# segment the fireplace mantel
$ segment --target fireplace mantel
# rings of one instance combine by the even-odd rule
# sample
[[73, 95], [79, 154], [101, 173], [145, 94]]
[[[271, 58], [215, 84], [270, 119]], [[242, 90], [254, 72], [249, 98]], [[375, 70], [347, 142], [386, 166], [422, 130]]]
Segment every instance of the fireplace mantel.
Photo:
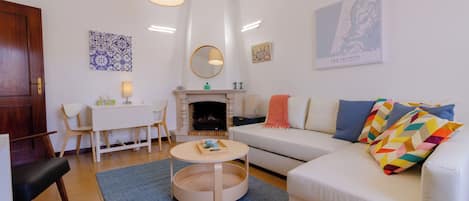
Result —
[[243, 90], [175, 90], [174, 93], [176, 97], [177, 128], [175, 132], [176, 141], [187, 141], [205, 138], [227, 138], [227, 132], [204, 132], [200, 132], [203, 134], [196, 134], [198, 135], [191, 134], [192, 126], [190, 123], [190, 111], [189, 106], [193, 103], [209, 101], [216, 102], [226, 103], [227, 126], [231, 127], [233, 123], [233, 107], [236, 103], [235, 104], [237, 94], [242, 94], [246, 92]]
[[181, 94], [192, 94], [197, 95], [202, 94], [211, 94], [209, 95], [218, 94], [234, 94], [245, 93], [245, 91], [243, 90], [228, 90], [230, 89], [225, 90], [221, 89], [221, 90], [216, 89], [218, 90], [175, 90], [174, 92], [176, 95]]

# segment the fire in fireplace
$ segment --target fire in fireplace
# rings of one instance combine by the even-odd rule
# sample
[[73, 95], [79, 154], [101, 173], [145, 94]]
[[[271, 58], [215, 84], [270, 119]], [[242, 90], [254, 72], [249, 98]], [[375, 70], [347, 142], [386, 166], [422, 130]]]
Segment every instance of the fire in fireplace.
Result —
[[226, 103], [212, 102], [198, 102], [190, 104], [190, 110], [192, 113], [191, 118], [192, 116], [192, 124], [193, 130], [202, 131], [227, 131], [226, 107]]

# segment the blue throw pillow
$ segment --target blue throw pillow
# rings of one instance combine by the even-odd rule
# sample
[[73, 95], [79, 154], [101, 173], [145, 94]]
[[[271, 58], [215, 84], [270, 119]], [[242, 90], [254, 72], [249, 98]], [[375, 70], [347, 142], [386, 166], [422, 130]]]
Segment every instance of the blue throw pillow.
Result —
[[[454, 110], [455, 104], [450, 104], [452, 105], [448, 105], [439, 107], [429, 107], [421, 106], [420, 108], [440, 118], [450, 120], [448, 121], [453, 121], [454, 119]], [[387, 123], [386, 130], [388, 129], [401, 118], [406, 114], [410, 112], [416, 108], [416, 107], [407, 106], [397, 103], [395, 103], [393, 109], [390, 114]]]
[[387, 126], [386, 124], [385, 130], [389, 129], [389, 128], [405, 115], [410, 112], [417, 108], [403, 105], [398, 103], [395, 103], [393, 108], [391, 112], [387, 121]]
[[437, 107], [420, 107], [424, 110], [440, 118], [445, 119], [450, 121], [454, 121], [454, 111], [455, 105], [453, 104], [449, 105], [448, 105]]
[[374, 101], [350, 101], [340, 100], [336, 128], [336, 133], [333, 138], [349, 141], [352, 142], [357, 142], [357, 140], [360, 135], [366, 120], [374, 104]]

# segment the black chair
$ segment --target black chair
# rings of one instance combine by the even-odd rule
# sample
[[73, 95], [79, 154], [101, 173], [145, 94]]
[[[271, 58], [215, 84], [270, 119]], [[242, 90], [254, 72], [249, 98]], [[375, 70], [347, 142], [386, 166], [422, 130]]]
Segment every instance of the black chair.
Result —
[[49, 136], [58, 132], [54, 131], [55, 132], [44, 133], [34, 135], [11, 140], [10, 142], [13, 143], [20, 141], [31, 140], [42, 138], [43, 141], [46, 148], [48, 159], [17, 166], [12, 168], [13, 192], [14, 201], [31, 201], [54, 183], [56, 182], [62, 201], [68, 201], [68, 199], [64, 183], [62, 177], [71, 170], [68, 161], [63, 158], [56, 158]]

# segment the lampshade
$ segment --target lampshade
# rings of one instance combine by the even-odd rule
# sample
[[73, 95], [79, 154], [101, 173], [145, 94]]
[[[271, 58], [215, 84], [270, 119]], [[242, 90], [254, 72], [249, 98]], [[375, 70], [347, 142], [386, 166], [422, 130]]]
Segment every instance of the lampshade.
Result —
[[220, 66], [224, 64], [223, 57], [218, 49], [212, 48], [209, 53], [208, 60], [209, 58], [208, 62], [209, 64], [217, 66]]
[[179, 6], [183, 4], [184, 2], [184, 0], [150, 0], [150, 2], [163, 6]]
[[133, 86], [131, 81], [123, 81], [122, 84], [122, 96], [125, 98], [131, 97], [133, 93]]

